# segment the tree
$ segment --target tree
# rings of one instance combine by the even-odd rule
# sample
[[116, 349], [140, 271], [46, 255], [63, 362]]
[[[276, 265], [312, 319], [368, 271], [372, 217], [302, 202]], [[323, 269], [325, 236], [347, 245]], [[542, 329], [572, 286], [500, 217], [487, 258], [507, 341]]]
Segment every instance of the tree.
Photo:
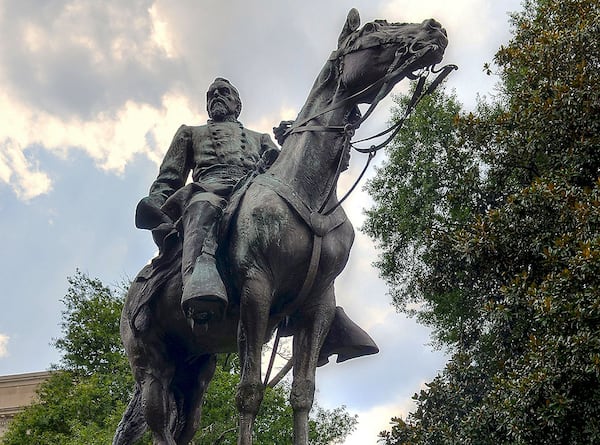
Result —
[[128, 401], [133, 382], [119, 338], [119, 318], [123, 298], [97, 280], [91, 279], [79, 271], [69, 279], [69, 290], [62, 301], [65, 306], [61, 325], [62, 337], [54, 341], [54, 345], [63, 352], [61, 364], [53, 366], [54, 371], [48, 381], [42, 384], [38, 393], [39, 402], [29, 407], [14, 419], [2, 441], [5, 445], [30, 443], [43, 444], [105, 444], [111, 442], [113, 432]]
[[[3, 439], [4, 445], [17, 445], [33, 443], [40, 445], [104, 445], [110, 442], [132, 393], [134, 383], [119, 335], [119, 321], [126, 289], [112, 289], [78, 271], [69, 280], [69, 288], [63, 300], [65, 308], [61, 325], [63, 335], [53, 343], [62, 353], [62, 358], [49, 379], [40, 386], [37, 402], [15, 417]], [[204, 400], [202, 426], [195, 438], [195, 443], [205, 445], [236, 443], [236, 410], [233, 401], [239, 379], [237, 359], [228, 359], [219, 357], [219, 365]], [[292, 435], [292, 411], [288, 401], [289, 387], [284, 384], [267, 389], [256, 426], [256, 444], [287, 443]], [[325, 410], [316, 405], [316, 414], [311, 422], [311, 444], [320, 445], [339, 443], [356, 427], [357, 419], [343, 407], [332, 410]], [[139, 444], [151, 444], [150, 434], [146, 434]]]
[[[452, 126], [444, 129], [427, 123], [427, 102], [416, 112], [412, 127], [396, 142], [389, 161], [371, 185], [375, 202], [365, 228], [384, 248], [380, 268], [392, 286], [396, 303], [420, 303], [413, 312], [433, 327], [439, 342], [453, 353], [447, 367], [415, 398], [416, 410], [405, 419], [396, 419], [391, 430], [379, 436], [385, 444], [417, 443], [458, 444], [598, 443], [600, 439], [600, 210], [600, 30], [600, 3], [590, 0], [525, 0], [523, 13], [513, 15], [513, 38], [495, 55], [500, 77], [500, 94], [490, 105], [482, 102], [472, 114], [458, 110], [450, 120], [452, 97], [444, 93], [430, 100]], [[393, 233], [383, 234], [385, 221], [399, 213], [396, 207], [386, 207], [398, 184], [403, 194], [425, 194], [419, 200], [426, 213], [415, 213], [416, 227], [408, 226], [409, 214], [387, 228]], [[424, 134], [433, 141], [433, 152], [458, 150], [468, 162], [456, 173], [446, 156], [430, 157]], [[406, 183], [405, 173], [424, 176], [433, 170], [435, 180]], [[462, 204], [458, 212], [451, 206], [451, 198], [458, 196]], [[398, 278], [408, 273], [410, 287], [403, 288]], [[408, 162], [396, 166], [398, 151]], [[419, 267], [406, 266], [412, 260], [405, 252], [412, 254]], [[471, 170], [478, 176], [464, 175]]]
[[[436, 273], [443, 273], [446, 264], [439, 238], [464, 225], [477, 213], [486, 208], [481, 179], [479, 153], [463, 137], [458, 117], [462, 107], [455, 96], [440, 89], [422, 100], [395, 140], [387, 162], [366, 186], [376, 205], [367, 212], [367, 219], [362, 229], [377, 241], [382, 252], [376, 265], [389, 284], [394, 303], [398, 309], [417, 315], [420, 321], [432, 326], [442, 342], [453, 342], [466, 331], [465, 324], [468, 320], [477, 319], [478, 315], [469, 313], [478, 308], [469, 301], [476, 296], [475, 285], [469, 276], [454, 276], [452, 286], [429, 279]], [[398, 106], [393, 110], [393, 119], [400, 118], [411, 99], [410, 95], [394, 97]], [[424, 302], [428, 303], [417, 310], [410, 308]], [[439, 270], [434, 266], [433, 262], [439, 262]]]

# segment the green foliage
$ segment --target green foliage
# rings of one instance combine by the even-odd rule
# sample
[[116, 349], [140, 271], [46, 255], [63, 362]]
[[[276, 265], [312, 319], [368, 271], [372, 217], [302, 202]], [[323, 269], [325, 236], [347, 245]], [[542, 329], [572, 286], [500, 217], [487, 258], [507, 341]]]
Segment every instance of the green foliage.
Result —
[[68, 370], [83, 375], [114, 373], [118, 375], [130, 370], [120, 338], [119, 326], [121, 310], [123, 306], [125, 291], [117, 292], [103, 285], [99, 280], [90, 278], [78, 270], [74, 277], [68, 277], [69, 286], [66, 296], [61, 300], [65, 307], [61, 324], [63, 336], [54, 342], [55, 346], [63, 353], [60, 368]]
[[[199, 445], [235, 445], [237, 441], [237, 410], [233, 402], [236, 389], [239, 382], [239, 364], [236, 356], [232, 361], [221, 358], [218, 366], [203, 403], [202, 427], [196, 435], [195, 442]], [[293, 435], [293, 411], [288, 401], [290, 390], [289, 384], [285, 381], [274, 388], [267, 387], [255, 426], [254, 442], [258, 445], [289, 444]], [[331, 410], [327, 410], [315, 404], [309, 423], [309, 445], [331, 445], [341, 443], [355, 429], [357, 422], [357, 415], [351, 416], [343, 406]]]
[[[27, 408], [14, 419], [2, 441], [4, 445], [34, 444], [39, 445], [104, 445], [112, 442], [113, 435], [130, 398], [134, 383], [119, 335], [119, 322], [125, 291], [116, 291], [105, 286], [99, 281], [77, 271], [74, 277], [69, 278], [69, 288], [63, 301], [65, 308], [61, 325], [63, 335], [54, 343], [62, 353], [62, 359], [48, 380], [38, 390], [38, 403]], [[237, 443], [237, 413], [234, 402], [236, 389], [239, 382], [239, 365], [236, 358], [219, 357], [219, 365], [204, 399], [202, 424], [193, 443], [204, 445], [227, 445]], [[256, 423], [255, 443], [265, 445], [290, 443], [292, 435], [292, 410], [288, 401], [290, 389], [285, 384], [267, 389]], [[344, 407], [326, 411], [316, 404], [310, 426], [310, 445], [323, 445], [339, 443], [356, 427], [356, 416], [349, 415]], [[137, 445], [152, 443], [148, 432]]]
[[[501, 114], [499, 108], [480, 104], [477, 111], [480, 118], [476, 120], [472, 115], [465, 115], [455, 96], [439, 89], [420, 102], [389, 151], [389, 158], [366, 187], [376, 203], [368, 212], [363, 230], [375, 239], [382, 253], [377, 263], [381, 276], [389, 282], [394, 303], [399, 309], [418, 316], [420, 321], [434, 328], [438, 339], [443, 343], [478, 335], [480, 310], [474, 300], [478, 299], [482, 288], [488, 288], [492, 283], [476, 274], [462, 273], [454, 267], [446, 244], [451, 244], [454, 231], [470, 222], [497, 200], [496, 190], [485, 182], [485, 175], [489, 168], [482, 160], [483, 152], [480, 142], [471, 137], [473, 127], [486, 128], [485, 119], [492, 119]], [[397, 107], [394, 111], [395, 118], [399, 117], [410, 99], [410, 95], [395, 97]]]
[[[454, 96], [447, 96], [438, 91], [424, 99], [395, 141], [393, 150], [389, 151], [389, 159], [377, 172], [376, 177], [367, 184], [367, 189], [376, 202], [376, 207], [367, 212], [368, 217], [363, 229], [377, 240], [383, 249], [383, 253], [377, 265], [385, 278], [393, 284], [394, 302], [401, 308], [405, 309], [407, 304], [422, 299], [422, 293], [418, 280], [424, 264], [418, 260], [431, 245], [433, 235], [452, 222], [448, 220], [449, 214], [458, 219], [469, 213], [468, 204], [461, 199], [463, 183], [478, 176], [471, 159], [465, 158], [465, 152], [460, 150], [454, 125], [460, 106]], [[393, 119], [398, 119], [410, 100], [410, 96], [394, 97], [397, 104]], [[463, 177], [464, 181], [454, 180]]]
[[345, 406], [338, 407], [331, 410], [327, 410], [317, 405], [313, 409], [311, 414], [309, 440], [310, 445], [327, 445], [342, 444], [350, 432], [354, 431], [358, 422], [358, 416], [349, 414], [346, 410]]
[[[495, 55], [501, 81], [501, 94], [492, 105], [482, 104], [471, 114], [455, 108], [452, 124], [442, 129], [426, 119], [427, 114], [448, 122], [453, 96], [442, 93], [417, 110], [412, 124], [393, 147], [389, 161], [369, 187], [376, 201], [365, 227], [383, 249], [380, 269], [393, 288], [393, 296], [400, 309], [413, 302], [413, 313], [433, 327], [438, 340], [454, 354], [444, 370], [422, 391], [415, 395], [416, 410], [405, 419], [394, 419], [392, 429], [379, 435], [385, 445], [430, 443], [441, 444], [567, 444], [600, 443], [600, 207], [600, 3], [590, 0], [525, 0], [523, 13], [513, 16], [514, 38]], [[432, 158], [432, 152], [452, 153], [465, 153], [456, 159], [462, 170], [443, 156]], [[464, 203], [457, 213], [446, 193]], [[416, 171], [423, 180], [410, 182]]]
[[113, 433], [128, 402], [133, 382], [119, 337], [119, 319], [123, 301], [123, 293], [118, 293], [104, 286], [100, 281], [91, 279], [78, 270], [74, 277], [69, 278], [69, 288], [63, 302], [66, 308], [63, 312], [62, 337], [54, 342], [56, 346], [63, 354], [62, 360], [48, 380], [42, 384], [38, 393], [39, 403], [29, 407], [15, 418], [2, 440], [5, 445], [33, 443], [43, 445], [107, 444], [111, 442]]
[[524, 5], [524, 13], [513, 16], [514, 36], [508, 45], [501, 48], [495, 59], [500, 67], [507, 101], [507, 111], [499, 137], [504, 140], [507, 148], [499, 157], [496, 163], [505, 169], [516, 168], [526, 183], [548, 171], [559, 171], [573, 184], [590, 186], [595, 182], [600, 155], [598, 148], [600, 133], [600, 91], [598, 87], [600, 76], [599, 3], [592, 0], [570, 0], [563, 2], [527, 0]]

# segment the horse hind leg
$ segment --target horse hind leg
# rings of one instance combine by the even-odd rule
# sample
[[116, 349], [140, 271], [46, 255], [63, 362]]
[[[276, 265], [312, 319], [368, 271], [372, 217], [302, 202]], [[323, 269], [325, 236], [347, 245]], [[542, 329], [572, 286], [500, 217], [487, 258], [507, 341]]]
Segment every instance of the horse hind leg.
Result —
[[298, 330], [294, 333], [293, 344], [293, 379], [290, 397], [290, 401], [294, 414], [294, 445], [308, 445], [309, 415], [314, 399], [316, 369], [320, 350], [333, 320], [335, 312], [335, 299], [332, 285], [323, 295], [310, 300], [317, 303], [309, 305], [298, 313]]
[[174, 437], [174, 433], [177, 423], [178, 410], [176, 404], [175, 397], [170, 387], [172, 377], [164, 374], [158, 376], [152, 371], [148, 371], [144, 377], [141, 384], [142, 392], [142, 404], [144, 408], [144, 413], [146, 421], [153, 434], [154, 445], [178, 445]]
[[144, 341], [138, 339], [134, 342], [129, 342], [128, 352], [137, 386], [136, 392], [145, 421], [152, 433], [155, 445], [177, 445], [174, 435], [178, 414], [172, 383], [175, 372], [175, 365], [170, 361], [165, 349], [165, 345], [155, 338], [145, 338]]
[[142, 405], [142, 396], [140, 386], [136, 384], [134, 394], [118, 426], [113, 439], [112, 445], [129, 445], [134, 443], [141, 438], [141, 437], [147, 429], [147, 425], [144, 416]]
[[216, 355], [209, 354], [191, 360], [174, 358], [166, 352], [167, 345], [152, 335], [143, 339], [127, 336], [128, 353], [136, 382], [135, 393], [124, 415], [113, 441], [113, 445], [133, 445], [148, 427], [152, 431], [154, 445], [182, 445], [190, 443], [199, 424], [202, 400], [216, 367]]
[[178, 424], [176, 430], [176, 443], [179, 445], [187, 445], [193, 438], [196, 432], [200, 422], [202, 401], [207, 388], [214, 374], [216, 367], [216, 355], [212, 354], [195, 359], [191, 364], [179, 365], [174, 382], [177, 388], [177, 398], [179, 398], [178, 409], [179, 409]]

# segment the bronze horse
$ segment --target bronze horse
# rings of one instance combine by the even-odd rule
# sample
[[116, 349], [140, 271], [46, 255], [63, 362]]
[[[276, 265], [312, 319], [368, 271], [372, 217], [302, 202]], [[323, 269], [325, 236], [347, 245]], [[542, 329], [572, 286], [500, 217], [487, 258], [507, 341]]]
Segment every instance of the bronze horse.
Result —
[[181, 248], [175, 235], [172, 252], [160, 260], [166, 265], [157, 273], [154, 265], [145, 266], [131, 286], [122, 315], [121, 334], [136, 381], [135, 393], [116, 432], [113, 445], [133, 444], [149, 426], [156, 445], [188, 444], [199, 425], [202, 398], [215, 370], [216, 353], [238, 351], [241, 359], [241, 380], [236, 398], [240, 418], [238, 445], [251, 445], [253, 424], [263, 397], [264, 385], [261, 381], [261, 354], [263, 345], [285, 320], [285, 330], [293, 335], [293, 379], [290, 400], [294, 413], [294, 445], [308, 445], [308, 418], [314, 396], [316, 367], [330, 354], [341, 350], [321, 351], [334, 320], [337, 316], [333, 282], [346, 265], [354, 236], [353, 229], [338, 201], [336, 190], [339, 173], [348, 166], [351, 135], [372, 109], [362, 118], [357, 104], [375, 104], [403, 78], [441, 61], [447, 42], [446, 32], [437, 21], [427, 20], [420, 24], [403, 24], [374, 21], [361, 27], [358, 12], [353, 9], [349, 13], [335, 49], [318, 76], [303, 108], [287, 132], [280, 155], [267, 172], [257, 176], [241, 195], [231, 201], [239, 203], [220, 249], [222, 272], [226, 279], [231, 302], [225, 320], [198, 326], [190, 325], [180, 307], [182, 284], [178, 263]]

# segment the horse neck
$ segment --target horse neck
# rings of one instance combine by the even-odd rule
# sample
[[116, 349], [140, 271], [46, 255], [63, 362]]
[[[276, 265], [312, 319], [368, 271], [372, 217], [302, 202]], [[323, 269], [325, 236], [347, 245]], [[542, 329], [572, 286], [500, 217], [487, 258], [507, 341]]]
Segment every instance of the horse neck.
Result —
[[[280, 155], [269, 171], [287, 184], [312, 208], [316, 210], [322, 206], [326, 198], [333, 189], [327, 206], [334, 205], [337, 201], [336, 189], [337, 185], [337, 175], [339, 156], [342, 149], [342, 133], [329, 131], [305, 131], [290, 135], [285, 141]], [[343, 99], [337, 91], [336, 82], [329, 82], [330, 86], [315, 86], [309, 96], [305, 105], [298, 116], [296, 123], [315, 115], [333, 103], [337, 103]], [[329, 126], [342, 126], [349, 107], [345, 106], [328, 112], [323, 115], [311, 120], [307, 125]]]

